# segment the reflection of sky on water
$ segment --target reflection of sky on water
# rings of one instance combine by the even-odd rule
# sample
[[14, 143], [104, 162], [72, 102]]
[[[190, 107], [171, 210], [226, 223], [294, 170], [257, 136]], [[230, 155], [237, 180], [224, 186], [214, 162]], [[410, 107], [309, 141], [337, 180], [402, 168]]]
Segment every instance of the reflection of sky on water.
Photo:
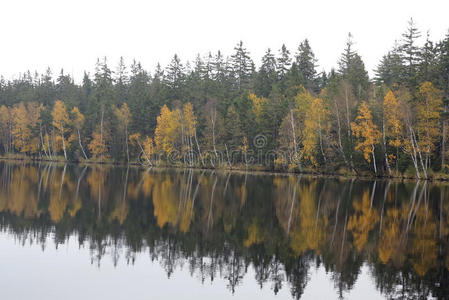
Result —
[[[96, 263], [90, 264], [91, 256], [87, 245], [79, 247], [76, 236], [71, 236], [66, 243], [56, 248], [51, 238], [47, 238], [45, 250], [37, 243], [23, 245], [12, 236], [3, 232], [0, 236], [0, 288], [2, 299], [122, 299], [212, 299], [216, 300], [223, 299], [292, 299], [288, 288], [282, 288], [276, 296], [267, 283], [261, 290], [254, 278], [255, 274], [254, 270], [250, 267], [242, 283], [232, 296], [226, 286], [224, 279], [216, 278], [212, 284], [208, 280], [203, 283], [189, 274], [188, 266], [176, 270], [168, 280], [165, 270], [156, 261], [152, 262], [147, 253], [137, 253], [135, 264], [128, 264], [122, 258], [115, 268], [112, 259], [104, 259], [99, 268]], [[330, 276], [321, 268], [310, 270], [310, 280], [301, 299], [337, 299], [337, 294]], [[345, 299], [382, 299], [370, 277], [368, 268], [364, 266], [354, 288], [345, 295]]]

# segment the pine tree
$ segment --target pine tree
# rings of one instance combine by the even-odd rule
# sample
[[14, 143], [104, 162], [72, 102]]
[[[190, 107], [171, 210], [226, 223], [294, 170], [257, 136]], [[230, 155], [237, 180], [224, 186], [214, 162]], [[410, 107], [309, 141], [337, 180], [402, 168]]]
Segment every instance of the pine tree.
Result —
[[384, 84], [389, 87], [397, 86], [404, 81], [404, 68], [403, 59], [398, 46], [395, 46], [392, 51], [390, 51], [385, 55], [382, 58], [380, 62], [377, 66], [375, 71], [375, 79], [378, 84]]
[[339, 72], [343, 79], [347, 80], [351, 84], [354, 95], [359, 99], [365, 98], [365, 94], [369, 84], [369, 80], [368, 75], [361, 57], [360, 58], [359, 54], [352, 49], [353, 43], [352, 36], [350, 32], [346, 43], [346, 47], [338, 63], [339, 65]]
[[277, 58], [277, 68], [279, 79], [281, 79], [282, 80], [287, 73], [290, 68], [292, 60], [290, 56], [290, 52], [286, 47], [284, 43], [279, 51], [279, 55]]
[[125, 63], [123, 57], [120, 57], [119, 63], [116, 70], [114, 80], [115, 86], [115, 99], [116, 97], [115, 103], [117, 104], [121, 104], [128, 101], [127, 92], [129, 81], [129, 77]]
[[237, 150], [240, 145], [243, 138], [243, 132], [241, 128], [241, 121], [238, 113], [233, 104], [228, 108], [225, 120], [226, 136], [226, 143], [229, 150]]
[[305, 87], [310, 90], [316, 90], [315, 79], [316, 81], [316, 66], [317, 60], [311, 48], [307, 39], [306, 39], [302, 42], [301, 42], [298, 48], [298, 51], [295, 57], [297, 67], [302, 77], [303, 82]]
[[140, 63], [134, 61], [131, 67], [131, 73], [128, 94], [128, 103], [131, 115], [133, 116], [130, 125], [130, 132], [140, 132], [145, 135], [152, 134], [156, 126], [156, 116], [159, 110], [159, 101], [163, 99], [156, 101], [157, 97], [162, 95], [163, 91], [161, 80], [163, 75], [160, 68], [157, 69], [152, 82], [147, 72], [142, 67]]
[[234, 49], [235, 53], [231, 57], [231, 64], [232, 72], [235, 82], [236, 87], [238, 91], [242, 90], [244, 88], [248, 87], [251, 77], [254, 71], [254, 64], [250, 57], [250, 55], [246, 48], [245, 49], [241, 40]]
[[419, 64], [417, 67], [418, 71], [417, 72], [418, 81], [423, 82], [427, 81], [436, 82], [438, 77], [437, 72], [437, 49], [432, 42], [429, 37], [429, 32], [427, 32], [427, 36], [426, 41], [423, 47], [420, 51], [419, 58]]
[[171, 62], [167, 67], [164, 73], [164, 83], [169, 89], [170, 93], [169, 95], [171, 99], [180, 99], [182, 95], [186, 74], [185, 73], [185, 68], [177, 54], [175, 54]]
[[401, 46], [401, 52], [406, 68], [405, 76], [406, 81], [410, 88], [415, 87], [416, 83], [416, 78], [417, 66], [419, 62], [420, 50], [417, 44], [417, 40], [421, 35], [412, 18], [408, 21], [408, 27], [406, 31], [402, 35], [403, 39], [403, 43]]
[[262, 96], [267, 97], [271, 91], [272, 86], [276, 83], [278, 75], [277, 74], [277, 70], [276, 59], [274, 55], [272, 54], [270, 49], [268, 48], [266, 52], [262, 58], [262, 63], [257, 76], [257, 80], [255, 86], [257, 94]]

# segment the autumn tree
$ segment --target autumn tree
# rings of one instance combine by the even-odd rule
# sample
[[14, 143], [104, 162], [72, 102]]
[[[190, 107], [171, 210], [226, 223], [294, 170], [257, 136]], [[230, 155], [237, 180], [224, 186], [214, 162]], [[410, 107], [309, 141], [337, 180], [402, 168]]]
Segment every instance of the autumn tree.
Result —
[[430, 157], [436, 148], [436, 145], [440, 137], [440, 124], [442, 108], [442, 96], [440, 91], [434, 87], [432, 83], [428, 82], [425, 82], [420, 85], [417, 98], [416, 109], [416, 116], [417, 122], [416, 127], [419, 141], [418, 142], [419, 147], [424, 155], [424, 164], [423, 168], [427, 171], [430, 166], [431, 161]]
[[131, 114], [127, 104], [125, 103], [120, 107], [122, 108], [115, 108], [114, 112], [119, 124], [119, 130], [122, 134], [123, 138], [125, 142], [125, 146], [127, 159], [128, 163], [130, 160], [129, 154], [128, 137], [128, 127], [130, 123], [131, 119]]
[[108, 153], [109, 149], [107, 144], [111, 138], [108, 126], [105, 126], [104, 117], [104, 108], [102, 108], [101, 113], [100, 124], [96, 126], [95, 130], [92, 134], [92, 139], [88, 146], [89, 150], [90, 150], [94, 157], [99, 158], [101, 162], [105, 156], [106, 157]]
[[[88, 158], [85, 152], [84, 148], [82, 144], [81, 134], [80, 132], [84, 123], [85, 119], [84, 115], [79, 111], [78, 107], [75, 106], [72, 110], [71, 113], [71, 123], [73, 127], [76, 132], [79, 145], [85, 159], [87, 160]], [[71, 138], [74, 139], [76, 138]]]
[[185, 129], [185, 145], [189, 152], [189, 164], [192, 165], [193, 163], [193, 140], [195, 140], [199, 155], [201, 156], [201, 152], [200, 150], [196, 133], [197, 118], [194, 114], [193, 105], [189, 102], [184, 105], [183, 110], [183, 126]]
[[151, 157], [155, 154], [155, 148], [153, 140], [149, 137], [145, 137], [144, 141], [143, 139], [142, 141], [140, 133], [136, 133], [129, 136], [129, 139], [132, 146], [138, 146], [140, 151], [141, 151], [142, 157], [148, 164], [148, 165], [152, 166], [153, 165]]
[[108, 148], [105, 141], [105, 133], [100, 127], [102, 126], [98, 125], [92, 134], [92, 138], [88, 146], [89, 149], [95, 158], [102, 158], [107, 155], [108, 149]]
[[318, 166], [317, 155], [317, 151], [320, 151], [322, 158], [326, 163], [326, 156], [324, 146], [324, 140], [323, 136], [326, 131], [326, 125], [328, 116], [328, 112], [324, 104], [323, 100], [319, 98], [315, 98], [312, 102], [305, 117], [302, 143], [303, 143], [304, 158], [310, 161], [311, 164], [316, 167]]
[[[396, 161], [396, 167], [398, 167], [399, 149], [403, 143], [403, 131], [404, 127], [403, 122], [404, 122], [400, 104], [392, 91], [390, 89], [384, 98], [383, 106], [384, 122], [383, 126], [385, 147], [385, 157], [387, 166], [390, 162], [394, 160]], [[395, 148], [395, 154], [388, 154], [387, 145]]]
[[12, 123], [12, 134], [14, 137], [13, 142], [14, 146], [19, 152], [23, 153], [36, 154], [39, 150], [38, 125], [42, 109], [42, 105], [40, 105], [35, 102], [28, 102], [27, 108], [22, 101], [19, 104], [13, 107], [11, 111]]
[[51, 115], [53, 120], [52, 125], [59, 131], [60, 137], [62, 143], [64, 155], [64, 157], [67, 161], [66, 143], [64, 134], [65, 134], [66, 127], [67, 127], [70, 122], [66, 107], [64, 103], [65, 102], [59, 101], [61, 100], [56, 100], [52, 110]]
[[4, 105], [3, 104], [0, 108], [0, 135], [2, 146], [3, 144], [4, 153], [9, 153], [11, 150], [12, 127], [12, 122], [10, 109]]
[[21, 102], [12, 108], [13, 129], [12, 133], [14, 137], [13, 143], [15, 148], [20, 152], [24, 153], [28, 152], [28, 143], [31, 136], [31, 131], [28, 125], [27, 111], [25, 105]]
[[42, 104], [33, 101], [28, 103], [27, 104], [27, 112], [28, 126], [31, 131], [31, 135], [29, 145], [29, 151], [31, 154], [35, 154], [39, 152], [41, 147], [40, 148], [41, 120], [41, 114], [44, 108]]
[[176, 109], [172, 111], [165, 104], [161, 109], [160, 115], [157, 118], [157, 126], [155, 132], [155, 139], [156, 149], [161, 152], [168, 156], [172, 154], [177, 149], [179, 142], [181, 123], [180, 117], [181, 117], [180, 111]]
[[377, 169], [375, 157], [375, 145], [378, 144], [381, 137], [381, 134], [377, 127], [373, 122], [371, 112], [366, 102], [362, 101], [360, 106], [358, 110], [358, 114], [354, 122], [351, 123], [351, 128], [354, 133], [354, 136], [358, 138], [358, 143], [356, 144], [354, 149], [361, 152], [363, 156], [368, 163], [371, 162], [371, 155], [373, 160], [373, 165], [375, 173], [377, 174]]

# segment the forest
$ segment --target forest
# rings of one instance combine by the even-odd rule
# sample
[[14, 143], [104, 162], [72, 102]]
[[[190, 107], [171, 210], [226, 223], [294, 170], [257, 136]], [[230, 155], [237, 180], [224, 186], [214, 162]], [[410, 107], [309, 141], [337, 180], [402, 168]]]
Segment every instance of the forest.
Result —
[[437, 42], [424, 37], [411, 18], [403, 34], [379, 62], [374, 72], [375, 76], [370, 78], [361, 57], [354, 48], [353, 36], [349, 34], [336, 68], [329, 71], [319, 71], [318, 61], [307, 38], [292, 52], [284, 44], [277, 52], [267, 48], [258, 68], [242, 42], [238, 42], [230, 57], [219, 51], [184, 62], [175, 54], [170, 64], [164, 68], [159, 65], [151, 73], [134, 60], [129, 66], [122, 57], [116, 67], [111, 69], [106, 57], [97, 60], [94, 75], [85, 72], [81, 83], [76, 83], [73, 77], [62, 70], [55, 78], [50, 68], [43, 74], [25, 72], [16, 79], [0, 79], [0, 154], [2, 158], [127, 163], [196, 167], [203, 168], [249, 169], [349, 175], [430, 178], [447, 178], [449, 171], [447, 114], [449, 99], [449, 33]]

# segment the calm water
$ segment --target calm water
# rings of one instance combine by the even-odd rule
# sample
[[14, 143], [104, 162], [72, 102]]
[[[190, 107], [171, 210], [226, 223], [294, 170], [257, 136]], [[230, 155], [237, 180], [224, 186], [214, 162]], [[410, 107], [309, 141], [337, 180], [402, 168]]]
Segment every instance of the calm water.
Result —
[[393, 298], [406, 299], [449, 298], [449, 184], [439, 183], [341, 180], [295, 176], [186, 170], [142, 169], [135, 167], [82, 166], [47, 164], [0, 163], [0, 299], [212, 299], [376, 299]]

